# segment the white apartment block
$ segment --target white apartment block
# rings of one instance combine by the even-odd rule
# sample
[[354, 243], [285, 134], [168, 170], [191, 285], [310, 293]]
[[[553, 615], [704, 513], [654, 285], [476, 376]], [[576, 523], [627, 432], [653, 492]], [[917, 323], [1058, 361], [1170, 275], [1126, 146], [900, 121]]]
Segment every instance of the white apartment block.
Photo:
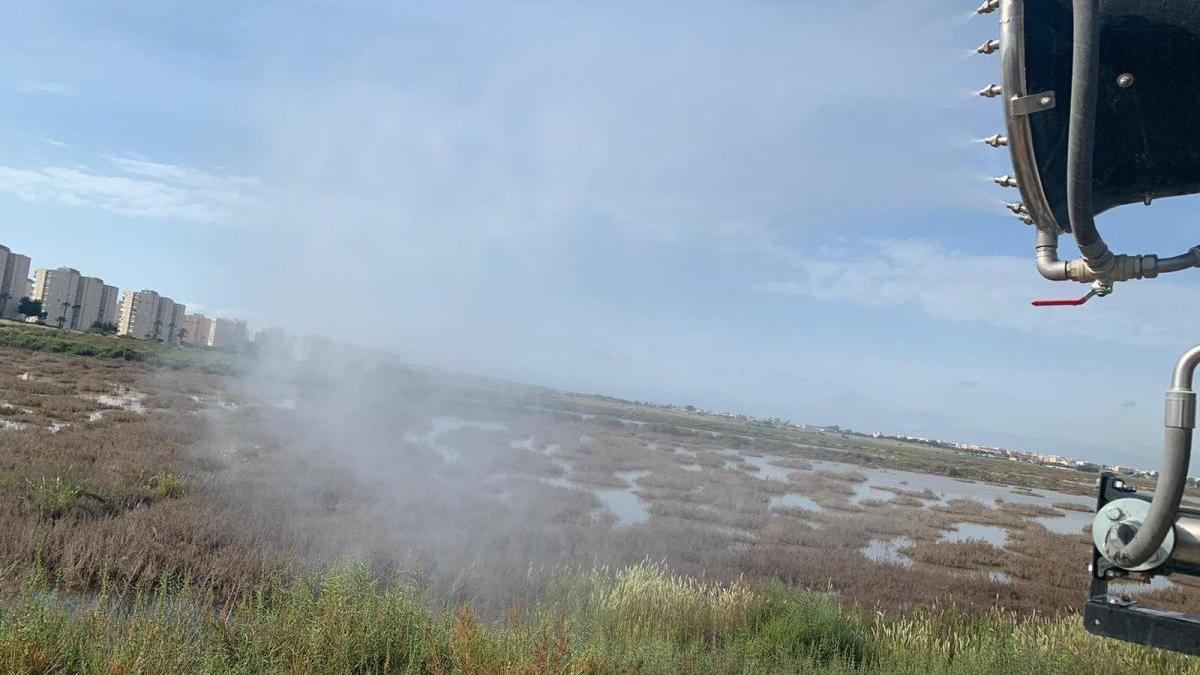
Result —
[[173, 345], [180, 345], [180, 332], [184, 330], [185, 324], [186, 306], [181, 303], [175, 303], [171, 298], [161, 298], [158, 308], [157, 328], [158, 338], [161, 342]]
[[213, 321], [202, 314], [187, 314], [183, 320], [183, 331], [182, 343], [193, 346], [208, 346], [211, 338], [212, 333]]
[[246, 321], [220, 318], [215, 318], [212, 323], [212, 329], [208, 343], [210, 347], [226, 349], [241, 349], [248, 341], [248, 329]]
[[156, 339], [156, 324], [158, 320], [158, 307], [160, 296], [156, 291], [144, 289], [140, 291], [127, 291], [122, 295], [118, 310], [118, 334], [144, 340]]
[[87, 330], [92, 328], [99, 320], [105, 284], [102, 279], [94, 277], [80, 277], [78, 284], [74, 314], [70, 327], [77, 330]]
[[19, 318], [17, 312], [21, 298], [30, 296], [31, 291], [27, 287], [27, 283], [31, 261], [29, 257], [20, 254], [14, 253], [7, 247], [0, 245], [0, 318], [15, 319]]
[[154, 323], [153, 339], [162, 342], [170, 342], [172, 338], [173, 328], [171, 324], [174, 314], [175, 303], [171, 298], [165, 297], [160, 297], [157, 307], [156, 316]]
[[109, 325], [116, 325], [118, 321], [118, 310], [119, 288], [109, 285], [103, 285], [101, 291], [98, 316], [96, 322], [100, 324]]
[[63, 329], [72, 328], [79, 308], [77, 301], [81, 276], [77, 269], [65, 267], [54, 269], [36, 269], [34, 280], [33, 298], [42, 302], [46, 324]]

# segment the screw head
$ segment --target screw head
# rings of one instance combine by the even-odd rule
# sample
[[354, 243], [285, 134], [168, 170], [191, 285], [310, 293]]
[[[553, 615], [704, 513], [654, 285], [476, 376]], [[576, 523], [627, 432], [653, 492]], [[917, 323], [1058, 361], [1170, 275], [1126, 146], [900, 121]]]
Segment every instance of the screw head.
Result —
[[1117, 85], [1121, 88], [1130, 88], [1135, 82], [1135, 78], [1133, 74], [1129, 73], [1121, 73], [1117, 79]]
[[1105, 515], [1112, 521], [1116, 521], [1120, 520], [1123, 515], [1123, 511], [1118, 507], [1111, 507], [1105, 511]]

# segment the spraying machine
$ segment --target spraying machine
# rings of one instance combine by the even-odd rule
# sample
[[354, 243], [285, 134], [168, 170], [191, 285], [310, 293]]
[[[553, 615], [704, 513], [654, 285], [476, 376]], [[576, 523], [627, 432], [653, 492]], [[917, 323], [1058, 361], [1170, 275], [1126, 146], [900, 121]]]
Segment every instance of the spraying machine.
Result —
[[[982, 141], [995, 148], [1008, 148], [1013, 174], [994, 178], [997, 185], [1018, 190], [1021, 197], [1006, 206], [1034, 231], [1036, 269], [1048, 280], [1088, 284], [1086, 294], [1075, 299], [1033, 301], [1037, 307], [1077, 306], [1112, 293], [1116, 284], [1200, 267], [1200, 245], [1177, 255], [1131, 254], [1112, 251], [1097, 229], [1094, 216], [1114, 206], [1200, 192], [1200, 4], [1189, 0], [986, 0], [977, 13], [999, 15], [1000, 36], [977, 47], [980, 53], [999, 56], [1000, 82], [983, 87], [979, 95], [1002, 102], [1006, 129]], [[1187, 480], [1197, 405], [1192, 386], [1200, 355], [1200, 345], [1180, 357], [1166, 393], [1164, 456], [1153, 496], [1141, 494], [1119, 476], [1101, 475], [1094, 520], [1090, 591], [1084, 607], [1085, 628], [1092, 633], [1200, 656], [1200, 617], [1146, 606], [1108, 589], [1114, 580], [1176, 574], [1200, 576], [1200, 510], [1180, 507]], [[1059, 258], [1059, 240], [1071, 235], [1081, 255], [1073, 260]]]

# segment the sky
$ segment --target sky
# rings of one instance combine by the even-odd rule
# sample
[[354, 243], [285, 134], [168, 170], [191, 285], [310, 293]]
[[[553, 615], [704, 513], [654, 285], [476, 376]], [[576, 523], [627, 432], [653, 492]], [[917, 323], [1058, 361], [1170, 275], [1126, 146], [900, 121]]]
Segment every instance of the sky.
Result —
[[[122, 1], [92, 5], [49, 0], [14, 7], [0, 29], [0, 242], [33, 257], [35, 268], [68, 265], [124, 288], [153, 288], [198, 310], [387, 349], [407, 361], [565, 389], [788, 418], [798, 422], [998, 444], [1152, 468], [1160, 453], [1162, 395], [1176, 357], [1200, 336], [1195, 300], [1200, 274], [1122, 285], [1113, 296], [1077, 309], [1036, 310], [1030, 299], [1081, 295], [1085, 288], [1043, 282], [1032, 265], [1033, 233], [1000, 205], [1018, 197], [988, 179], [1010, 171], [1007, 154], [972, 141], [1002, 130], [1001, 106], [971, 93], [998, 78], [998, 58], [974, 54], [974, 46], [998, 33], [995, 16], [973, 18], [974, 3], [946, 0], [807, 2], [396, 3], [327, 1], [174, 3]], [[1113, 210], [1097, 219], [1105, 238], [1119, 251], [1177, 254], [1200, 241], [1193, 200], [1179, 198]]]

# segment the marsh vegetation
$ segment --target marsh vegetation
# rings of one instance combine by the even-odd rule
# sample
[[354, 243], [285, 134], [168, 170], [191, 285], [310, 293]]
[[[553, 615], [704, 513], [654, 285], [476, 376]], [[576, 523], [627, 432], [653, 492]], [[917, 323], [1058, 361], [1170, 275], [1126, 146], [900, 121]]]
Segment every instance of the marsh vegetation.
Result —
[[[371, 361], [344, 360], [302, 368], [258, 363], [251, 378], [50, 351], [0, 348], [0, 400], [19, 429], [0, 430], [0, 578], [5, 596], [0, 625], [0, 665], [10, 670], [188, 670], [291, 670], [306, 662], [317, 672], [416, 670], [427, 672], [762, 672], [801, 668], [915, 673], [987, 665], [1015, 673], [1031, 662], [1091, 673], [1098, 663], [1177, 672], [1184, 662], [1094, 640], [1078, 629], [1075, 614], [1086, 589], [1089, 538], [1081, 528], [1049, 528], [1043, 523], [1085, 514], [1090, 478], [1077, 472], [991, 460], [896, 442], [717, 421], [685, 413]], [[1197, 610], [1197, 590], [1182, 579], [1142, 594], [1159, 606]], [[288, 655], [269, 652], [271, 639], [296, 641]]]

